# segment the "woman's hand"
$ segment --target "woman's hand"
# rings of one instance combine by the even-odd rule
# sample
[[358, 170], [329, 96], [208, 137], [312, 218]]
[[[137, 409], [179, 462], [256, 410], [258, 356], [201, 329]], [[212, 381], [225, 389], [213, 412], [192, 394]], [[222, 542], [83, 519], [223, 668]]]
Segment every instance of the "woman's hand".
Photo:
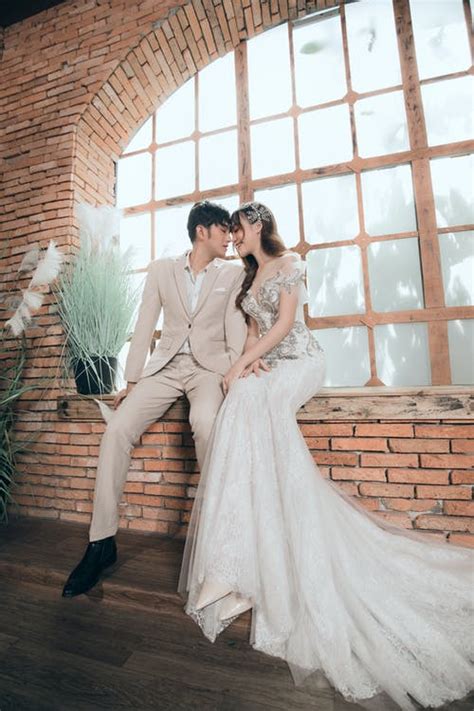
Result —
[[240, 377], [247, 377], [252, 373], [259, 377], [260, 375], [260, 369], [266, 372], [270, 372], [270, 369], [263, 359], [260, 358], [256, 360], [245, 369]]
[[223, 389], [225, 395], [227, 395], [232, 385], [235, 381], [241, 377], [246, 367], [240, 358], [230, 369], [226, 374], [223, 379], [222, 385]]

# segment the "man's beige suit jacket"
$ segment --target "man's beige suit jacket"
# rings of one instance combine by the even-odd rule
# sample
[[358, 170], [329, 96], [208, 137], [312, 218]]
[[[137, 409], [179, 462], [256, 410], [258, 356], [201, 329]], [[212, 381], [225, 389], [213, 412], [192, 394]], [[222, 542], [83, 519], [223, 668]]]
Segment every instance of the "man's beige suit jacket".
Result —
[[[224, 375], [241, 354], [244, 346], [247, 330], [242, 312], [234, 304], [244, 276], [243, 266], [238, 262], [216, 259], [211, 263], [202, 283], [198, 301], [194, 312], [190, 313], [184, 270], [186, 255], [155, 260], [149, 264], [141, 304], [126, 363], [124, 377], [129, 382], [135, 382], [162, 369], [177, 353], [188, 337], [192, 353], [202, 367]], [[144, 365], [162, 307], [164, 311], [162, 335], [148, 362]]]

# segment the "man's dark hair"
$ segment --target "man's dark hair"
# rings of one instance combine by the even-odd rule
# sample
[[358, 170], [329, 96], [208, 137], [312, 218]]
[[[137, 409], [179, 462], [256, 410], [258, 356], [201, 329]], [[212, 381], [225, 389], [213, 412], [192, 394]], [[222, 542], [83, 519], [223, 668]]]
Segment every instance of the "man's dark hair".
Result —
[[201, 225], [207, 228], [213, 225], [220, 225], [230, 227], [230, 214], [225, 208], [218, 204], [205, 200], [194, 204], [188, 216], [187, 227], [189, 238], [193, 244], [196, 237], [196, 226]]

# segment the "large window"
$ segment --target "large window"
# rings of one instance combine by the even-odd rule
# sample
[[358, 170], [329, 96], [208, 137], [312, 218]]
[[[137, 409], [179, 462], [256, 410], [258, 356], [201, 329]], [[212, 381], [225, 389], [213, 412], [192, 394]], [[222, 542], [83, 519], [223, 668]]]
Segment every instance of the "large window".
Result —
[[300, 252], [307, 262], [309, 300], [306, 321], [328, 354], [327, 386], [463, 384], [474, 382], [474, 265], [472, 68], [468, 29], [470, 20], [468, 2], [415, 0], [396, 3], [396, 15], [390, 0], [362, 0], [284, 24], [240, 44], [235, 51], [209, 65], [180, 88], [143, 125], [126, 148], [118, 166], [117, 204], [124, 209], [121, 236], [124, 247], [135, 244], [137, 279], [150, 259], [181, 252], [189, 246], [185, 225], [190, 206], [200, 198], [214, 199], [231, 209], [249, 199], [259, 199], [273, 210], [286, 245]]

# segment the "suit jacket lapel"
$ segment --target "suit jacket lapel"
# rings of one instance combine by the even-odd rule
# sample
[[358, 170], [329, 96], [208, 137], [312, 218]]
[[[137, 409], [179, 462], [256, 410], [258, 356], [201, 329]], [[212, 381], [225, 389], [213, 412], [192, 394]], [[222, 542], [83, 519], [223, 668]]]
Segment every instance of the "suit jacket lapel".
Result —
[[179, 295], [184, 309], [188, 317], [190, 316], [190, 311], [188, 301], [188, 296], [185, 278], [185, 274], [184, 269], [186, 261], [186, 255], [181, 255], [174, 263], [174, 276], [176, 283]]
[[198, 300], [193, 316], [194, 317], [202, 307], [210, 293], [213, 286], [217, 278], [219, 271], [219, 266], [215, 264], [211, 264], [208, 269], [203, 281], [199, 294]]

